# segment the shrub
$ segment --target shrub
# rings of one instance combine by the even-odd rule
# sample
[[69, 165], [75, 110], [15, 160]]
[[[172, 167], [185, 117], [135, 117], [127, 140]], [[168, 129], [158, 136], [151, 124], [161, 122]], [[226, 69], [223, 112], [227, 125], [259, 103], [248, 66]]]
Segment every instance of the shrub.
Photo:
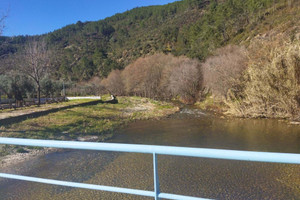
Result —
[[121, 89], [125, 90], [125, 94], [152, 98], [169, 99], [176, 96], [180, 96], [183, 100], [189, 99], [189, 101], [194, 101], [197, 96], [200, 82], [200, 65], [198, 61], [183, 57], [175, 57], [171, 55], [160, 54], [157, 54], [137, 59], [136, 61], [129, 65], [122, 71], [120, 77], [120, 71], [113, 71], [102, 83], [107, 89], [113, 92], [118, 92], [117, 90]]
[[234, 46], [229, 45], [229, 46], [224, 47], [217, 50], [214, 56], [208, 58], [202, 66], [203, 80], [203, 87], [209, 90], [213, 95], [213, 96], [221, 98], [226, 96], [228, 89], [232, 87], [237, 79], [239, 79], [247, 66], [247, 62], [248, 58], [246, 49], [244, 47]]
[[138, 59], [136, 61], [126, 67], [122, 73], [122, 76], [124, 80], [125, 87], [127, 94], [131, 95], [135, 95], [147, 97], [152, 98], [159, 98], [163, 96], [168, 91], [165, 91], [167, 82], [168, 82], [165, 77], [169, 75], [165, 73], [170, 65], [176, 58], [170, 55], [158, 54]]
[[261, 117], [278, 117], [283, 118], [300, 117], [299, 105], [300, 87], [299, 70], [300, 72], [300, 42], [298, 41], [293, 43], [284, 41], [275, 42], [273, 41], [256, 41], [250, 49], [251, 53], [251, 61], [244, 77], [244, 81], [241, 83], [243, 86], [243, 90], [238, 92], [234, 91], [230, 92], [228, 97], [229, 113], [240, 116]]
[[179, 65], [174, 68], [171, 73], [169, 87], [173, 95], [174, 96], [179, 95], [185, 103], [194, 103], [198, 96], [200, 87], [201, 80], [200, 69], [200, 65], [198, 61], [194, 60], [187, 59]]
[[113, 70], [106, 79], [105, 79], [101, 81], [101, 85], [103, 85], [109, 92], [110, 93], [116, 95], [124, 95], [125, 93], [124, 85], [123, 80], [121, 76], [121, 71], [119, 70]]

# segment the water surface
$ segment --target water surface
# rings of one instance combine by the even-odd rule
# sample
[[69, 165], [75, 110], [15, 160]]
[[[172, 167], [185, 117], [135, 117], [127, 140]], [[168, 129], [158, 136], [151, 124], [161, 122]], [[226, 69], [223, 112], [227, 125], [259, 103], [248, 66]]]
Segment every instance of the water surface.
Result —
[[[198, 110], [184, 109], [180, 112], [167, 119], [160, 120], [138, 121], [117, 132], [115, 136], [109, 142], [193, 147], [275, 152], [300, 153], [300, 126], [292, 125], [277, 120], [257, 119], [251, 120], [247, 119], [223, 119], [206, 114]], [[221, 160], [179, 157], [173, 156], [158, 156], [158, 164], [161, 187], [161, 191], [171, 193], [218, 199], [300, 199], [300, 166], [294, 165]], [[64, 180], [147, 190], [153, 190], [152, 155], [85, 151], [75, 151], [71, 150], [49, 154], [26, 163], [11, 170], [26, 175]], [[3, 180], [0, 183], [0, 199], [73, 199], [152, 199], [144, 197], [114, 193], [76, 189], [65, 187], [19, 181]]]

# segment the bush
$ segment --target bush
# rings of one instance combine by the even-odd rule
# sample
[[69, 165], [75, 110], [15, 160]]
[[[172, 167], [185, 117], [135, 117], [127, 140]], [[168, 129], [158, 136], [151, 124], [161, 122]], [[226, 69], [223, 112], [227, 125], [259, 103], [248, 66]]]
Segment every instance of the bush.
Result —
[[159, 54], [154, 55], [137, 59], [136, 61], [129, 65], [121, 72], [116, 70], [111, 73], [107, 78], [102, 81], [102, 84], [111, 92], [115, 94], [122, 94], [140, 96], [157, 99], [170, 99], [173, 97], [179, 96], [185, 101], [194, 102], [197, 96], [200, 85], [201, 76], [200, 75], [200, 62], [184, 57], [175, 57], [171, 55]]
[[205, 62], [202, 66], [203, 80], [203, 86], [212, 93], [214, 97], [221, 98], [226, 96], [228, 90], [234, 85], [236, 80], [240, 78], [242, 74], [247, 67], [247, 62], [248, 58], [246, 49], [244, 47], [234, 46], [229, 45], [229, 46], [224, 47], [217, 50], [215, 55], [209, 58]]
[[187, 59], [178, 66], [174, 67], [170, 76], [170, 80], [169, 87], [173, 95], [174, 96], [179, 95], [183, 101], [183, 102], [190, 103], [194, 103], [195, 101], [198, 97], [200, 86], [201, 80], [200, 69], [200, 65], [198, 61], [194, 60]]
[[168, 74], [165, 73], [167, 69], [176, 59], [174, 56], [161, 54], [156, 54], [154, 55], [137, 59], [136, 61], [126, 67], [122, 73], [123, 78], [126, 92], [129, 95], [134, 95], [147, 97], [152, 98], [158, 98], [163, 96], [167, 93], [166, 89], [167, 79]]
[[121, 71], [119, 70], [113, 70], [106, 79], [105, 79], [101, 81], [101, 85], [103, 85], [109, 92], [110, 93], [116, 95], [124, 95], [125, 93], [124, 85], [123, 80], [121, 76]]
[[300, 41], [297, 41], [293, 43], [284, 41], [275, 42], [273, 41], [259, 41], [254, 43], [250, 49], [251, 60], [249, 63], [249, 67], [246, 72], [243, 82], [239, 83], [243, 85], [243, 91], [237, 91], [231, 90], [228, 97], [229, 113], [240, 116], [251, 117], [276, 117], [285, 118], [300, 117], [299, 103], [300, 91], [300, 80], [299, 76], [300, 68]]

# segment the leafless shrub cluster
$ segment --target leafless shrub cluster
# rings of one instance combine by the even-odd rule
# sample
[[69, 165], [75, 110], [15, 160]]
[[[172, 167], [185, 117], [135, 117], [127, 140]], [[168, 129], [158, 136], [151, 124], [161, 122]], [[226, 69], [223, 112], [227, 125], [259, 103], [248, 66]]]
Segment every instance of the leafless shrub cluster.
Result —
[[192, 103], [196, 98], [197, 100], [200, 88], [201, 78], [200, 70], [200, 66], [198, 61], [194, 60], [185, 59], [182, 63], [174, 68], [171, 73], [169, 81], [169, 87], [173, 95], [180, 95], [182, 99], [186, 102], [188, 102]]
[[230, 45], [219, 49], [216, 51], [216, 55], [210, 57], [202, 64], [203, 80], [203, 86], [207, 89], [216, 97], [221, 98], [226, 96], [228, 89], [234, 85], [236, 80], [240, 78], [242, 74], [247, 67], [248, 56], [247, 55], [247, 51], [245, 48], [237, 46], [232, 46]]
[[131, 95], [146, 96], [144, 97], [156, 98], [170, 96], [169, 92], [166, 89], [166, 80], [168, 75], [165, 70], [171, 67], [174, 62], [176, 58], [170, 55], [158, 54], [149, 57], [141, 58], [126, 67], [122, 73], [123, 81], [124, 79], [125, 90], [127, 94]]
[[124, 95], [125, 93], [123, 80], [121, 76], [121, 71], [119, 70], [113, 70], [106, 79], [105, 79], [101, 81], [101, 85], [105, 87], [109, 93], [117, 95]]
[[107, 78], [102, 81], [102, 84], [110, 91], [115, 94], [124, 95], [122, 94], [141, 96], [152, 98], [169, 99], [175, 96], [179, 96], [185, 101], [193, 102], [197, 98], [198, 90], [200, 86], [200, 65], [198, 61], [189, 59], [184, 57], [175, 57], [171, 55], [160, 54], [156, 54], [144, 58], [140, 58], [133, 63], [129, 65], [121, 72], [116, 70], [112, 72]]

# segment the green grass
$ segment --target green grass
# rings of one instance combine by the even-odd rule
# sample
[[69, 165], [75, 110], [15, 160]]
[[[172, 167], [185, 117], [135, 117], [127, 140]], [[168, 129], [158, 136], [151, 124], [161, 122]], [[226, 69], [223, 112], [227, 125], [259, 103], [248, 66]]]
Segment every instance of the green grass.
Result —
[[16, 112], [21, 111], [34, 110], [38, 111], [39, 110], [43, 110], [48, 109], [55, 108], [59, 106], [66, 106], [76, 104], [88, 102], [93, 101], [95, 100], [87, 99], [79, 99], [77, 100], [71, 100], [63, 102], [48, 104], [43, 104], [39, 106], [35, 105], [30, 106], [26, 107], [22, 107], [14, 109], [6, 109], [0, 110], [0, 114], [4, 114], [10, 112]]
[[204, 110], [216, 112], [221, 113], [224, 111], [225, 104], [220, 100], [216, 100], [212, 95], [208, 95], [204, 100], [200, 102], [196, 102], [195, 105], [196, 107], [201, 109]]
[[27, 120], [7, 126], [3, 126], [0, 130], [0, 136], [13, 137], [38, 138], [45, 139], [75, 139], [78, 137], [94, 135], [98, 136], [102, 136], [108, 133], [111, 133], [118, 128], [127, 123], [134, 120], [156, 118], [161, 117], [175, 112], [178, 110], [170, 103], [156, 101], [138, 97], [118, 97], [119, 103], [117, 104], [99, 104], [95, 105], [78, 107], [56, 112], [40, 117]]

